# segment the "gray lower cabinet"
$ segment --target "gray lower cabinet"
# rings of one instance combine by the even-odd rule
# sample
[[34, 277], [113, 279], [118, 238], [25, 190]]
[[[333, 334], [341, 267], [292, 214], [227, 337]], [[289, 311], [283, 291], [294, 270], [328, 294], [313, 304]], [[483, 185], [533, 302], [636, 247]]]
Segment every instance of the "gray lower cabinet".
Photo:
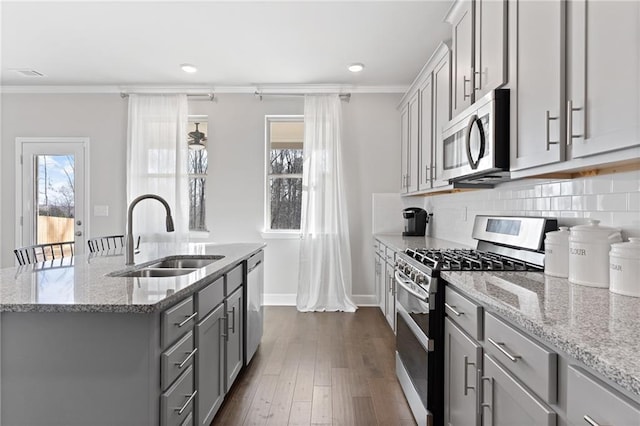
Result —
[[226, 392], [230, 389], [239, 373], [243, 365], [243, 347], [244, 343], [243, 328], [243, 311], [244, 301], [242, 287], [240, 287], [230, 295], [227, 298], [225, 302], [227, 316], [226, 345]]
[[595, 426], [600, 425], [632, 426], [640, 425], [640, 406], [607, 386], [600, 383], [581, 368], [570, 366], [568, 370], [567, 391], [567, 416], [569, 424], [574, 425], [582, 424]]
[[225, 326], [225, 303], [221, 304], [196, 325], [196, 338], [198, 349], [196, 357], [196, 385], [199, 392], [196, 405], [197, 425], [209, 425], [212, 421], [223, 401], [225, 393], [224, 380], [224, 359], [224, 338], [223, 333]]
[[556, 426], [556, 413], [530, 390], [521, 383], [507, 370], [503, 367], [491, 356], [485, 354], [483, 362], [484, 373], [481, 379], [483, 387], [483, 394], [481, 407], [483, 419], [483, 425], [502, 426], [518, 425], [522, 426], [533, 425]]
[[482, 361], [482, 348], [479, 343], [471, 338], [448, 318], [445, 318], [445, 424], [452, 426], [465, 426], [480, 425], [481, 418], [477, 409], [477, 402], [479, 398], [478, 379]]
[[182, 374], [170, 388], [161, 395], [161, 421], [163, 426], [179, 426], [185, 421], [192, 411], [195, 396], [198, 394], [194, 388], [193, 367], [188, 367], [186, 371]]

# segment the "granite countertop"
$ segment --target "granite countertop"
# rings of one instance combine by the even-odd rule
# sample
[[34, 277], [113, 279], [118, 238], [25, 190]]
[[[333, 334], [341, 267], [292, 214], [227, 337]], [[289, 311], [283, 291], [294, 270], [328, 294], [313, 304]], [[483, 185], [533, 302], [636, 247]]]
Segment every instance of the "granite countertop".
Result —
[[[0, 312], [81, 312], [146, 313], [157, 312], [194, 293], [208, 284], [215, 278], [227, 272], [240, 262], [263, 248], [265, 243], [216, 244], [188, 243], [183, 244], [163, 243], [148, 243], [141, 245], [139, 254], [135, 256], [135, 266], [125, 267], [125, 257], [122, 249], [93, 254], [83, 255], [12, 268], [0, 269]], [[152, 278], [107, 276], [111, 273], [136, 268], [163, 257], [181, 255], [220, 255], [225, 257], [189, 274], [172, 277]]]
[[[538, 339], [564, 352], [636, 396], [640, 396], [640, 298], [612, 294], [608, 289], [594, 288], [570, 283], [567, 279], [550, 277], [541, 272], [441, 272], [441, 277], [461, 292], [503, 318], [525, 330]], [[461, 245], [431, 238], [375, 235], [382, 242], [399, 250], [409, 247], [451, 248], [465, 248]]]

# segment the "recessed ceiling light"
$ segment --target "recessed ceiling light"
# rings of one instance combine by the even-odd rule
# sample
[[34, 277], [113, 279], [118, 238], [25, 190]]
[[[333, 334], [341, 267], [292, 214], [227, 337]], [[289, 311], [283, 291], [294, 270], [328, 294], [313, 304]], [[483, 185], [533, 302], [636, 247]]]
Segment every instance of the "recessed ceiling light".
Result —
[[364, 69], [364, 65], [361, 63], [354, 63], [350, 65], [349, 64], [348, 70], [354, 73], [356, 73], [360, 72]]
[[197, 67], [191, 64], [186, 64], [186, 63], [180, 65], [182, 70], [187, 73], [193, 73], [197, 72]]

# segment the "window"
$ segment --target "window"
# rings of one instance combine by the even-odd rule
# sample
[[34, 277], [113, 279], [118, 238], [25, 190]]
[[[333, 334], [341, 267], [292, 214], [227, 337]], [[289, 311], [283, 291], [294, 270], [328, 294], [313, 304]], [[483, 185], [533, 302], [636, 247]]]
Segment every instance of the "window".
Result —
[[299, 231], [301, 219], [303, 155], [303, 147], [304, 129], [302, 116], [266, 116], [267, 163], [266, 168], [267, 177], [266, 192], [266, 197], [265, 231]]
[[188, 165], [187, 169], [189, 178], [189, 227], [190, 231], [207, 231], [205, 220], [206, 214], [205, 192], [208, 163], [208, 153], [204, 142], [207, 141], [208, 125], [208, 116], [189, 116], [188, 131], [188, 135], [187, 140], [189, 144], [188, 157]]

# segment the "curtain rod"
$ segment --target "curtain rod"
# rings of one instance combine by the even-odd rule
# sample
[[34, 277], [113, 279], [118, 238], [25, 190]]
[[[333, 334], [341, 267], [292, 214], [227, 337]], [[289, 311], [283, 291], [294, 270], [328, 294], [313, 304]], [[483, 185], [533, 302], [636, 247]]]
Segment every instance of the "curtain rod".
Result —
[[[201, 94], [188, 94], [185, 96], [190, 97], [207, 97], [209, 101], [213, 101], [215, 97], [214, 93], [210, 93], [204, 94], [205, 93]], [[129, 97], [130, 93], [121, 92], [120, 94], [121, 98], [125, 99]], [[143, 94], [148, 94], [152, 95], [156, 94], [156, 95], [161, 94], [163, 93], [140, 93]]]
[[[259, 91], [254, 91], [254, 95], [262, 101], [264, 96], [268, 96], [291, 97], [305, 96], [305, 93], [263, 93]], [[351, 93], [346, 93], [344, 94], [338, 94], [339, 98], [343, 101], [348, 102], [350, 101]]]

